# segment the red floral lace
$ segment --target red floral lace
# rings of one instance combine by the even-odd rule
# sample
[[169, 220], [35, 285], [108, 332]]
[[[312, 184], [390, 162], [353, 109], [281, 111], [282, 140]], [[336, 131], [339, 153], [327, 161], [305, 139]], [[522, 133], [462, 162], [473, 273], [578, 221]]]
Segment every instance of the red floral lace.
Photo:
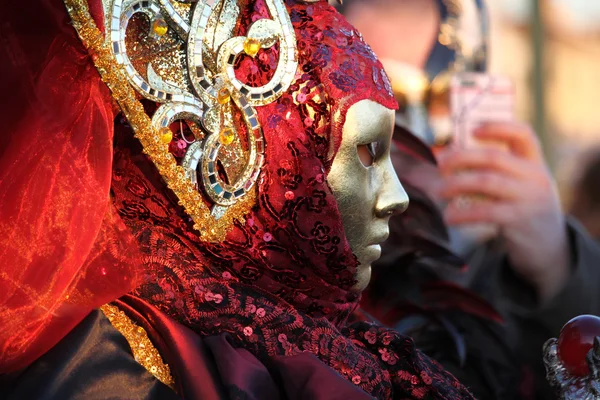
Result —
[[[229, 332], [238, 346], [246, 348], [259, 358], [311, 352], [352, 382], [377, 398], [470, 398], [468, 391], [438, 365], [416, 350], [412, 340], [390, 330], [364, 323], [346, 326], [346, 318], [358, 305], [358, 296], [352, 290], [357, 262], [345, 237], [338, 209], [326, 179], [328, 169], [339, 145], [345, 114], [350, 106], [363, 99], [371, 99], [393, 109], [395, 105], [389, 83], [380, 63], [358, 33], [325, 1], [307, 4], [289, 0], [288, 7], [297, 35], [300, 67], [290, 91], [274, 103], [258, 109], [267, 144], [266, 161], [259, 183], [259, 201], [242, 225], [238, 223], [222, 244], [200, 243], [187, 219], [133, 139], [125, 122], [117, 125], [112, 191], [115, 206], [137, 239], [147, 268], [144, 283], [134, 293], [204, 336]], [[262, 52], [254, 59], [247, 57], [239, 60], [236, 73], [252, 84], [261, 84], [268, 80], [277, 48]], [[252, 0], [239, 5], [243, 11], [239, 33], [259, 16], [268, 17], [263, 0]]]

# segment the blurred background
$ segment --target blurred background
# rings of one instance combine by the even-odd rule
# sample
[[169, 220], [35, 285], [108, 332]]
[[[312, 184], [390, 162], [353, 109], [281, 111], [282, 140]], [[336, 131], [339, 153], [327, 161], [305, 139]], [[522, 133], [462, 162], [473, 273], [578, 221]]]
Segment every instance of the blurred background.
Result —
[[588, 157], [600, 147], [600, 46], [600, 0], [488, 0], [491, 27], [490, 44], [490, 72], [507, 75], [514, 80], [517, 90], [517, 113], [520, 118], [532, 122], [546, 145], [546, 156], [556, 175], [564, 202], [569, 203], [572, 187]]
[[[592, 156], [600, 151], [600, 42], [600, 0], [484, 0], [488, 8], [490, 22], [489, 73], [508, 76], [514, 81], [516, 89], [516, 111], [518, 118], [533, 125], [544, 146], [546, 158], [557, 180], [564, 205], [568, 209], [572, 196], [573, 188]], [[410, 38], [403, 38], [400, 45], [408, 47]], [[359, 1], [369, 2], [371, 0], [344, 0], [344, 2]], [[329, 0], [333, 5], [337, 0]]]

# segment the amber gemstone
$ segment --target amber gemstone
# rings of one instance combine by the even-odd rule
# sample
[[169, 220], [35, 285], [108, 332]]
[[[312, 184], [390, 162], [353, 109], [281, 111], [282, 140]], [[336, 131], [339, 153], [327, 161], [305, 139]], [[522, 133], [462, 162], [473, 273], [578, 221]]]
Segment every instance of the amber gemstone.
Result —
[[226, 104], [230, 101], [231, 97], [229, 92], [227, 89], [223, 88], [219, 90], [217, 97], [218, 103], [222, 105]]
[[153, 20], [153, 24], [152, 27], [155, 34], [159, 36], [163, 36], [167, 33], [168, 29], [168, 26], [165, 20], [161, 18]]
[[558, 340], [557, 349], [559, 358], [565, 367], [572, 375], [579, 376], [585, 376], [590, 373], [586, 358], [587, 354], [592, 347], [596, 336], [600, 336], [600, 318], [592, 315], [581, 315], [570, 320], [561, 330]]
[[220, 135], [220, 142], [225, 145], [228, 145], [232, 143], [235, 137], [235, 135], [234, 130], [230, 127], [225, 127], [221, 130]]
[[244, 52], [250, 56], [254, 58], [260, 49], [260, 43], [257, 39], [251, 38], [247, 38], [244, 43]]
[[168, 128], [163, 128], [160, 132], [160, 139], [163, 143], [168, 144], [172, 141], [173, 137], [173, 135], [172, 131]]

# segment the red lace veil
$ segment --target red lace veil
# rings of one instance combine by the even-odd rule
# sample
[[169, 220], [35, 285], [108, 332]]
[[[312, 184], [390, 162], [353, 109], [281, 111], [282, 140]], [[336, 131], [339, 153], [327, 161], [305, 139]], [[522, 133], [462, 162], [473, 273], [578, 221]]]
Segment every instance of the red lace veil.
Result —
[[[299, 66], [295, 81], [286, 94], [272, 104], [257, 109], [267, 143], [266, 160], [258, 186], [258, 203], [220, 244], [200, 242], [189, 221], [140, 148], [125, 121], [117, 123], [114, 145], [111, 105], [107, 91], [68, 24], [62, 4], [56, 0], [39, 1], [41, 23], [36, 26], [46, 39], [39, 43], [25, 34], [33, 29], [23, 6], [15, 5], [2, 16], [11, 68], [18, 79], [7, 83], [22, 96], [12, 109], [21, 113], [16, 124], [10, 126], [10, 139], [1, 159], [2, 271], [0, 277], [0, 323], [9, 328], [1, 332], [2, 372], [24, 366], [51, 346], [91, 309], [136, 287], [134, 293], [203, 336], [228, 333], [235, 344], [249, 350], [261, 360], [274, 355], [291, 355], [308, 351], [376, 398], [467, 398], [469, 394], [456, 380], [416, 350], [411, 340], [388, 329], [361, 323], [346, 327], [345, 318], [357, 306], [358, 296], [351, 292], [357, 262], [346, 241], [337, 205], [325, 178], [339, 144], [346, 110], [360, 100], [370, 99], [392, 109], [396, 105], [380, 63], [359, 35], [325, 0], [307, 4], [291, 0], [286, 2], [298, 40]], [[261, 51], [255, 59], [241, 57], [237, 66], [238, 76], [257, 85], [267, 80], [277, 49]], [[263, 0], [240, 1], [239, 35], [257, 17], [268, 17]], [[141, 285], [135, 285], [138, 271], [143, 271]]]

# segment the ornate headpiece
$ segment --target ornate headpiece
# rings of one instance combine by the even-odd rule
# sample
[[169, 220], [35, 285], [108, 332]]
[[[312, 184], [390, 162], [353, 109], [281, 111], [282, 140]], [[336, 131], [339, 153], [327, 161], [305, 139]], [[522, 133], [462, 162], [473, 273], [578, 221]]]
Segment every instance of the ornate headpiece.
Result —
[[[283, 0], [265, 0], [269, 18], [256, 19], [248, 28], [244, 36], [235, 36], [240, 8], [236, 0], [200, 0], [194, 3], [168, 0], [103, 0], [105, 35], [100, 32], [89, 13], [87, 0], [65, 0], [66, 4], [80, 37], [95, 57], [96, 66], [134, 130], [144, 149], [199, 231], [203, 240], [222, 241], [235, 219], [240, 219], [254, 204], [256, 196], [253, 190], [263, 165], [265, 145], [261, 126], [257, 118], [255, 107], [272, 103], [287, 91], [296, 74], [297, 62], [295, 33]], [[236, 77], [234, 66], [241, 55], [256, 57], [260, 49], [276, 47], [278, 57], [270, 82], [258, 87], [251, 86]], [[151, 117], [147, 114], [139, 96], [159, 105]], [[184, 119], [189, 129], [174, 133], [169, 126]], [[149, 26], [142, 21], [139, 16], [145, 16]]]

